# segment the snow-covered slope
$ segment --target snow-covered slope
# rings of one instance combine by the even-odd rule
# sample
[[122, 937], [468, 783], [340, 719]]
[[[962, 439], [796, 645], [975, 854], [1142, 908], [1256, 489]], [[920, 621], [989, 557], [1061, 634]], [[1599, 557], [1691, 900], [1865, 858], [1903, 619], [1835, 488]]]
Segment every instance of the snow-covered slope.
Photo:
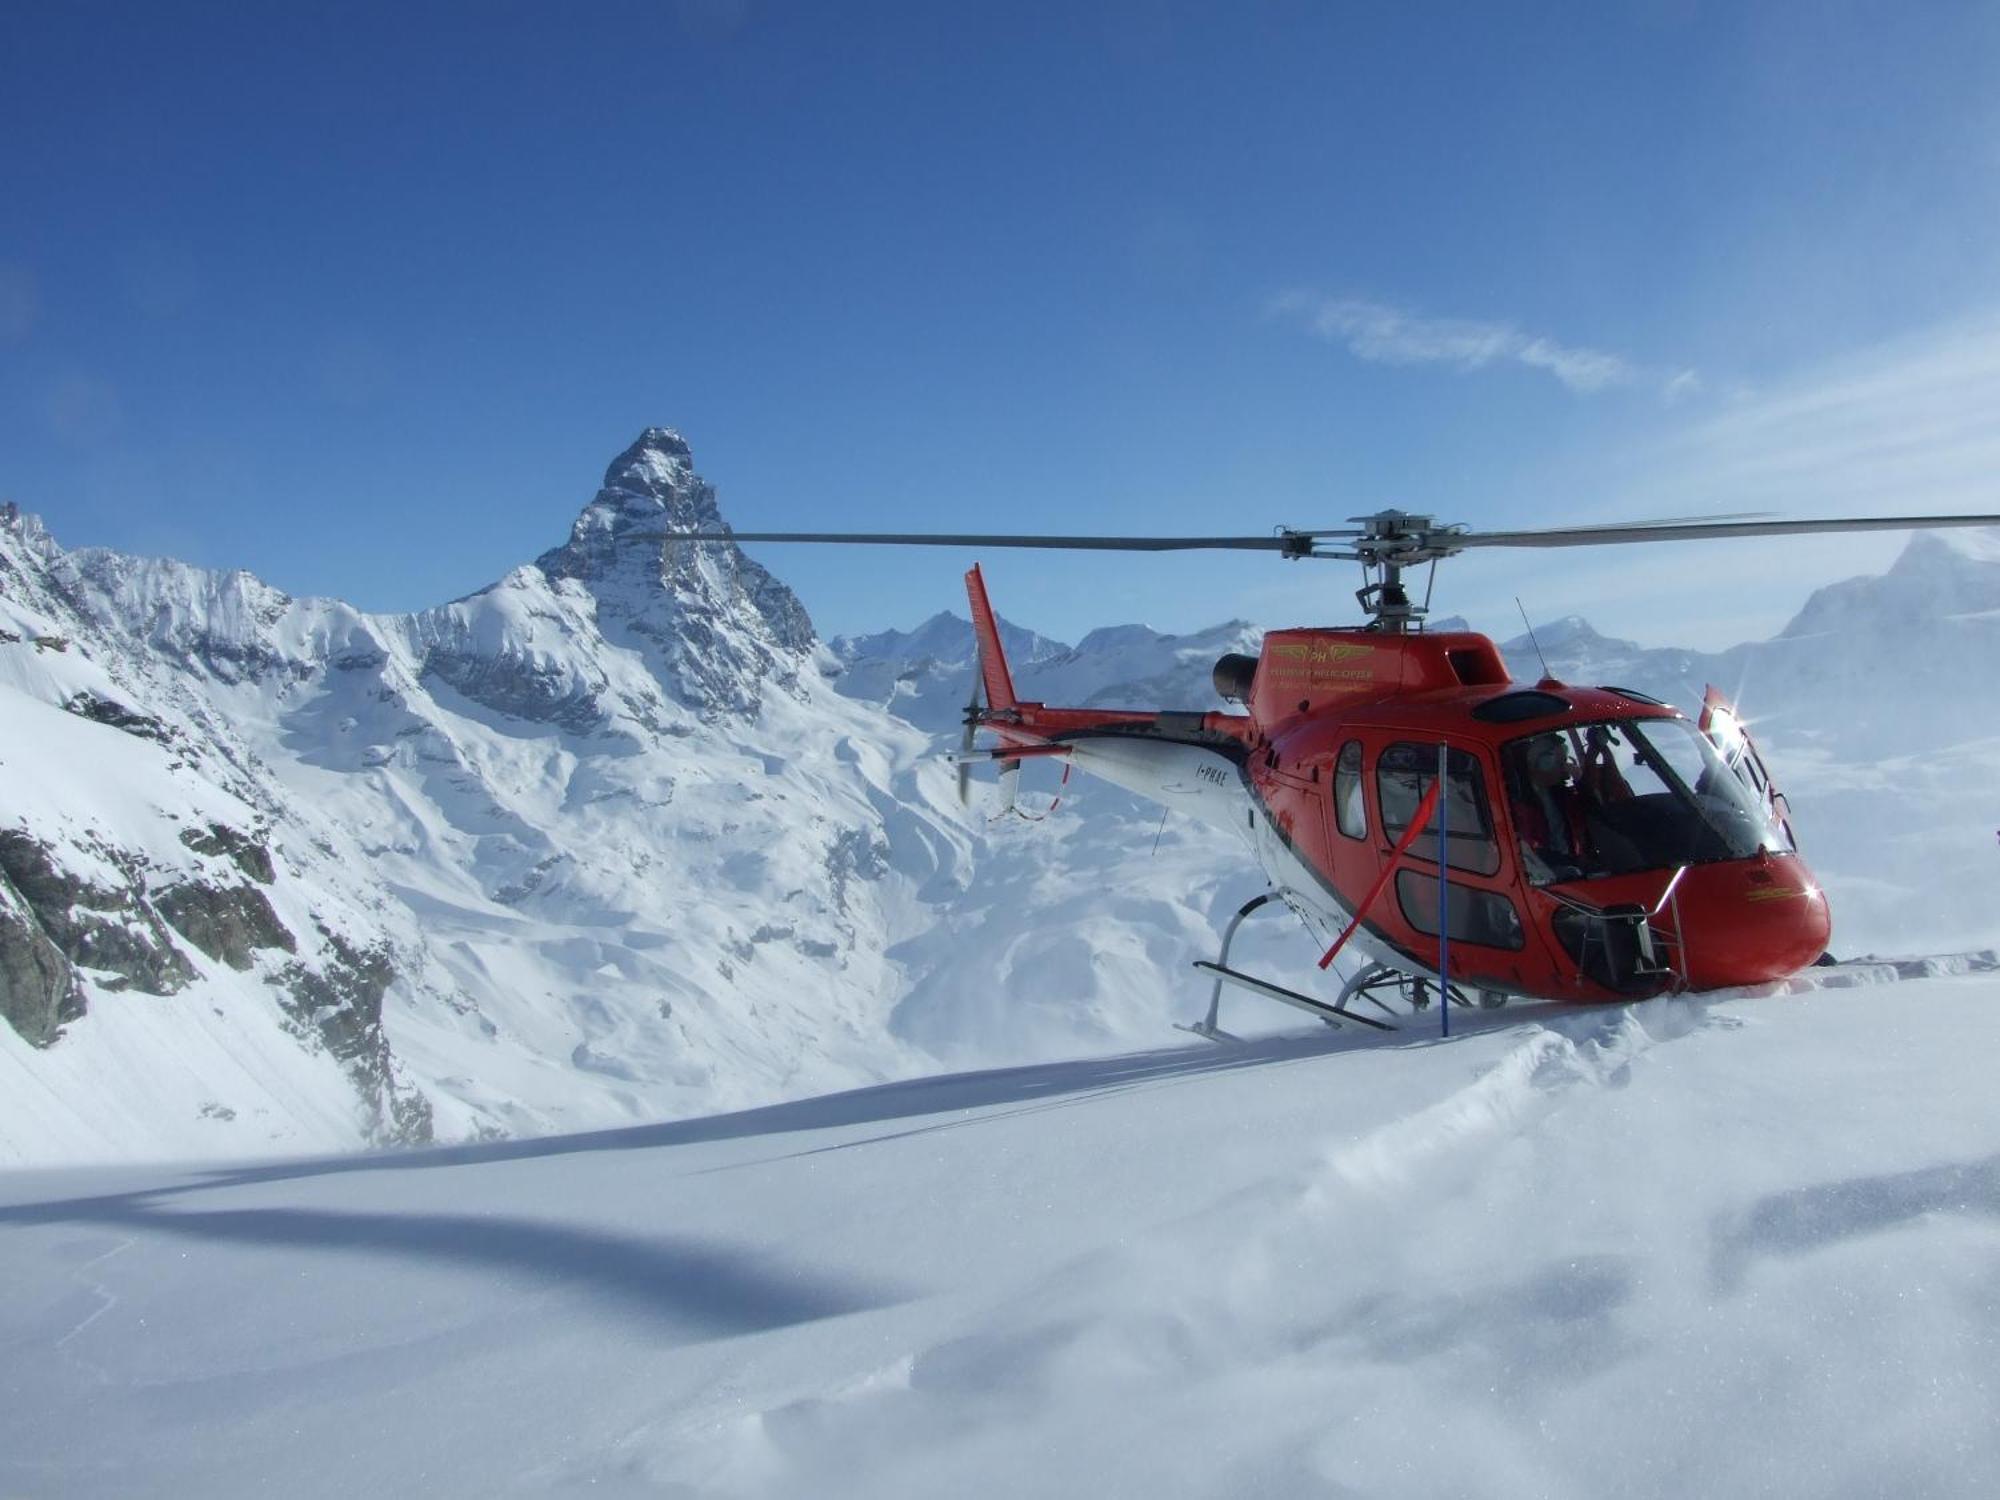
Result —
[[[0, 942], [37, 998], [0, 1037], [0, 1160], [220, 1154], [544, 1132], [695, 1113], [950, 1066], [1128, 1046], [1164, 1025], [1163, 997], [1197, 992], [1186, 967], [1262, 877], [1113, 787], [1069, 787], [1062, 819], [1043, 825], [958, 810], [926, 730], [956, 727], [970, 670], [970, 629], [950, 618], [825, 650], [790, 591], [732, 547], [663, 544], [662, 537], [723, 522], [679, 435], [654, 428], [615, 461], [563, 545], [469, 598], [411, 616], [369, 616], [335, 600], [293, 599], [251, 577], [98, 551], [65, 552], [29, 517], [2, 527], [0, 685], [39, 710], [11, 719], [17, 761], [89, 764], [108, 775], [10, 785], [0, 819], [64, 871], [86, 868], [93, 838], [134, 870], [118, 897], [170, 972], [123, 979], [66, 963], [59, 941], [68, 895], [0, 893]], [[196, 816], [166, 801], [99, 798], [105, 779], [142, 785], [157, 772], [232, 810], [215, 820], [270, 863], [268, 945], [208, 962], [160, 897], [177, 880], [150, 850]], [[1057, 699], [1207, 702], [1213, 656], [1255, 641], [1239, 624], [1184, 639], [1126, 627], [1072, 648], [1009, 628], [1024, 688]], [[1026, 807], [1055, 794], [1052, 776], [1030, 779]]]
[[[98, 627], [62, 578], [67, 560], [34, 522], [10, 514], [0, 525], [0, 758], [5, 771], [0, 838], [0, 1004], [12, 1025], [0, 1027], [0, 1160], [83, 1154], [309, 1147], [429, 1138], [430, 1102], [403, 1074], [380, 1026], [383, 997], [413, 928], [331, 843], [339, 831], [310, 807], [288, 807], [229, 718], [187, 679]], [[163, 564], [151, 571], [150, 625], [168, 634], [163, 594], [178, 589], [210, 619], [240, 628], [269, 613], [269, 593], [242, 575], [224, 579]], [[217, 647], [215, 672], [242, 670]]]
[[[1087, 777], [1069, 781], [1044, 762], [1025, 771], [1019, 814], [988, 822], [975, 792], [972, 875], [963, 889], [937, 908], [935, 926], [896, 949], [907, 984], [891, 1018], [895, 1033], [950, 1067], [1022, 1063], [1145, 1043], [1173, 1016], [1199, 1012], [1207, 989], [1189, 967], [1195, 957], [1212, 955], [1231, 913], [1266, 883], [1256, 865], [1201, 827], [1164, 818], [1159, 806]], [[1056, 704], [1216, 709], [1211, 671], [1219, 654], [1256, 649], [1262, 632], [1238, 621], [1179, 637], [1136, 625], [1094, 631], [1073, 648], [1009, 625], [1001, 631], [1019, 693]], [[974, 647], [970, 622], [945, 613], [912, 631], [834, 642], [847, 667], [837, 684], [931, 731], [938, 749], [956, 742], [973, 677]], [[1303, 933], [1275, 923], [1246, 934], [1237, 952], [1289, 967], [1309, 957]]]
[[8, 1376], [0, 1414], [0, 1493], [100, 1496], [611, 1494], [621, 1496], [1257, 1495], [1494, 1496], [1985, 1495], [2000, 1484], [1994, 1265], [2000, 1264], [2000, 1120], [1988, 1074], [2000, 1037], [2000, 986], [1990, 974], [1786, 997], [1476, 1018], [1457, 1038], [1317, 1035], [1229, 1050], [1205, 1046], [905, 1083], [740, 1114], [542, 1141], [199, 1172], [0, 1173], [0, 1334]]
[[[564, 546], [476, 595], [409, 617], [370, 617], [334, 600], [294, 600], [250, 578], [100, 552], [67, 553], [18, 515], [0, 533], [0, 677], [9, 770], [0, 829], [11, 841], [0, 927], [47, 994], [17, 1026], [0, 1029], [0, 1157], [203, 1153], [536, 1132], [693, 1112], [907, 1073], [924, 1063], [886, 1024], [901, 985], [889, 949], [930, 922], [927, 906], [964, 884], [968, 840], [922, 734], [827, 687], [833, 666], [792, 594], [730, 545], [664, 545], [662, 534], [720, 522], [678, 436], [655, 428], [616, 461]], [[207, 960], [173, 893], [193, 886], [249, 911], [247, 938]], [[64, 928], [78, 909], [105, 910], [135, 957], [116, 973]], [[359, 1095], [313, 1054], [364, 1045], [378, 1077]], [[230, 873], [228, 852], [246, 840], [269, 878]], [[340, 1025], [322, 983], [359, 991]], [[256, 1040], [257, 1068], [238, 1066], [239, 1031]], [[312, 1105], [274, 1102], [271, 1076]]]

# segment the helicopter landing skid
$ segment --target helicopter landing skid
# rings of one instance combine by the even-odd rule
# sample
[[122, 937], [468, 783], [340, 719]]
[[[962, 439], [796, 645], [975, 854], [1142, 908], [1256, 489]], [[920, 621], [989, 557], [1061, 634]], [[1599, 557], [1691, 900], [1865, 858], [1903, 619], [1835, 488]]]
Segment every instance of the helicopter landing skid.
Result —
[[[1314, 1015], [1329, 1025], [1337, 1027], [1348, 1021], [1378, 1030], [1393, 1031], [1398, 1029], [1385, 1022], [1343, 1010], [1338, 1007], [1213, 962], [1197, 961], [1194, 967], [1214, 974], [1219, 982], [1225, 981]], [[1201, 1036], [1217, 1030], [1210, 1021], [1183, 1028]]]
[[1314, 1015], [1336, 1029], [1346, 1021], [1386, 1031], [1395, 1031], [1395, 1027], [1344, 1010], [1345, 992], [1333, 1005], [1227, 967], [1230, 946], [1243, 921], [1258, 910], [1283, 899], [1282, 892], [1273, 889], [1249, 900], [1234, 914], [1225, 929], [1221, 950], [1215, 962], [1197, 961], [1194, 967], [1216, 975], [1205, 1019], [1192, 1025], [1176, 1024], [1177, 1028], [1216, 1042], [1237, 1042], [1242, 1040], [1218, 1028], [1218, 1019], [1224, 982], [1234, 984]]
[[[1376, 964], [1362, 970], [1346, 983], [1334, 1005], [1344, 1013], [1351, 999], [1365, 999], [1388, 1015], [1396, 1015], [1382, 997], [1385, 993], [1394, 995], [1406, 1003], [1413, 1013], [1425, 1011], [1431, 1005], [1436, 981], [1412, 975], [1386, 964]], [[1455, 984], [1446, 991], [1450, 1003], [1469, 1009], [1474, 1004]], [[1505, 997], [1481, 990], [1478, 1003], [1481, 1008], [1492, 1008], [1505, 1002]]]
[[1182, 1030], [1219, 1044], [1242, 1044], [1243, 1039], [1204, 1022], [1199, 1022], [1191, 1024], [1174, 1023], [1176, 1029]]

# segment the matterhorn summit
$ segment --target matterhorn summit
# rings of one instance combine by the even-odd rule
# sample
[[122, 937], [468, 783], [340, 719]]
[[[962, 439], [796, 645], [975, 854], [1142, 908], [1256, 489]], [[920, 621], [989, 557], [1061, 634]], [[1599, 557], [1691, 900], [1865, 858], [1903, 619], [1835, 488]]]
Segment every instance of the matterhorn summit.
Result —
[[673, 534], [727, 530], [712, 487], [694, 472], [690, 447], [673, 428], [650, 427], [608, 467], [602, 488], [577, 517], [568, 542], [537, 560], [550, 580], [575, 580], [594, 599], [598, 624], [610, 641], [642, 650], [662, 682], [703, 713], [754, 711], [765, 681], [795, 689], [804, 656], [817, 642], [810, 618], [792, 591], [730, 543], [677, 543]]

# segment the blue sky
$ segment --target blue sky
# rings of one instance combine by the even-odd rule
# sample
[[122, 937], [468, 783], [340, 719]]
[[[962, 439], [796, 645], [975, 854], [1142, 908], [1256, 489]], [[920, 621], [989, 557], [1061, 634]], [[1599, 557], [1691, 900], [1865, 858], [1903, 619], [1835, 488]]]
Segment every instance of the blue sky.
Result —
[[[1489, 527], [1739, 510], [2000, 510], [2000, 243], [2000, 9], [1966, 5], [1033, 5], [823, 6], [696, 0], [679, 5], [18, 6], [0, 60], [0, 493], [44, 515], [59, 539], [249, 568], [285, 589], [403, 610], [471, 591], [558, 541], [611, 457], [648, 423], [679, 427], [737, 526], [1199, 532], [1327, 523], [1390, 504]], [[1884, 562], [1881, 541], [1460, 559], [1441, 577], [1440, 604], [1507, 634], [1514, 597], [1651, 641], [1717, 644], [1775, 628], [1814, 583]], [[985, 559], [1003, 611], [1071, 639], [1096, 623], [1346, 620], [1354, 579], [1343, 565], [1015, 554]], [[957, 556], [763, 548], [828, 633], [908, 624], [957, 600]]]

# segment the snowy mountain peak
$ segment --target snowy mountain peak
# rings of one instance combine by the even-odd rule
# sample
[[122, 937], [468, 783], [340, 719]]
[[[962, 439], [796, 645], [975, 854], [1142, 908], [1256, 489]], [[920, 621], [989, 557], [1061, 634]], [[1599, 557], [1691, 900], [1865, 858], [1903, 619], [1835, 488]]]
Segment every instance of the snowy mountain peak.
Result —
[[1544, 652], [1559, 650], [1580, 652], [1595, 647], [1629, 651], [1638, 649], [1633, 642], [1603, 636], [1581, 615], [1568, 615], [1553, 621], [1534, 624], [1532, 639], [1525, 633], [1505, 643], [1502, 648], [1503, 653], [1520, 652], [1533, 657], [1537, 643]]
[[14, 501], [0, 503], [0, 558], [4, 558], [8, 546], [19, 547], [24, 558], [35, 558], [45, 561], [59, 550], [38, 514], [22, 511]]
[[577, 516], [568, 542], [539, 560], [544, 571], [552, 576], [587, 578], [617, 570], [625, 550], [647, 552], [657, 559], [666, 553], [662, 533], [721, 529], [723, 525], [714, 490], [694, 471], [689, 445], [672, 428], [648, 428], [608, 466], [602, 488]]
[[[867, 635], [839, 637], [828, 643], [843, 667], [838, 688], [843, 694], [875, 704], [933, 732], [958, 723], [973, 679], [976, 648], [971, 621], [947, 610], [936, 613], [909, 631], [893, 629]], [[1068, 656], [1073, 648], [996, 616], [1005, 656], [1016, 674], [1027, 673], [1048, 662]]]
[[674, 489], [692, 477], [692, 454], [690, 446], [676, 429], [662, 427], [650, 427], [607, 467], [604, 483], [605, 489], [655, 494]]
[[1991, 529], [1960, 532], [1916, 532], [1888, 571], [1880, 576], [1849, 579], [1817, 590], [1783, 631], [1781, 638], [1797, 638], [1853, 631], [1880, 635], [1924, 620], [1990, 618], [2000, 609], [2000, 541]]
[[1915, 531], [1889, 572], [1899, 575], [1943, 569], [1957, 571], [1969, 564], [2000, 564], [2000, 528], [1974, 528], [1969, 530]]
[[887, 1029], [896, 980], [885, 954], [964, 884], [966, 833], [932, 802], [952, 784], [917, 732], [823, 687], [811, 625], [792, 594], [728, 543], [666, 545], [643, 534], [725, 525], [679, 436], [654, 428], [624, 452], [562, 547], [469, 596], [409, 615], [369, 615], [333, 599], [293, 598], [249, 575], [60, 545], [18, 512], [0, 519], [0, 1164], [38, 1152], [269, 1150], [534, 1131], [759, 1098], [816, 1072], [837, 1083], [872, 1082], [913, 1054]]
[[705, 712], [753, 712], [766, 679], [795, 687], [800, 666], [817, 641], [810, 618], [792, 591], [730, 543], [681, 544], [668, 539], [672, 533], [727, 530], [712, 487], [695, 473], [690, 446], [673, 428], [649, 427], [608, 468], [604, 485], [580, 513], [565, 544], [538, 558], [538, 566], [551, 581], [576, 580], [594, 598], [598, 625], [612, 641], [644, 652], [662, 681]]
[[[976, 652], [971, 621], [948, 610], [941, 610], [908, 631], [893, 629], [867, 635], [838, 637], [830, 643], [837, 655], [848, 664], [879, 660], [893, 661], [900, 670], [931, 661], [949, 664], [970, 665]], [[995, 616], [1008, 662], [1016, 667], [1036, 663], [1071, 652], [1070, 646], [1014, 624], [1003, 616]]]

